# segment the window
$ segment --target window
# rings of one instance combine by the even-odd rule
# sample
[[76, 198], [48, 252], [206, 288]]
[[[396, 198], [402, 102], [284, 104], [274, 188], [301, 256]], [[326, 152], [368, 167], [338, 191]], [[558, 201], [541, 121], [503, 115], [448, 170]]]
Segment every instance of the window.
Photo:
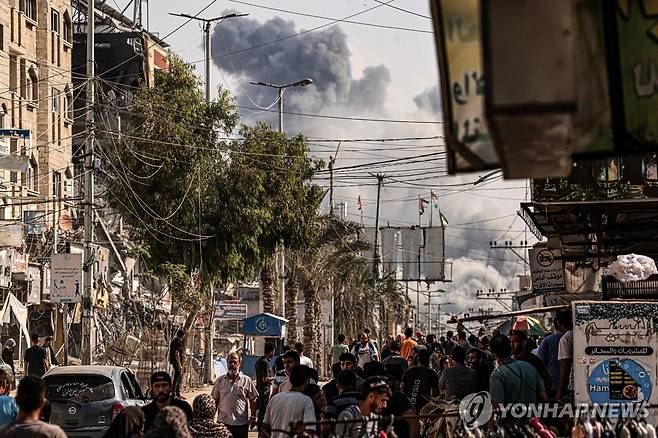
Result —
[[1, 24], [0, 27], [0, 50], [4, 50], [4, 28]]
[[51, 92], [52, 108], [52, 112], [57, 113], [55, 114], [60, 114], [61, 107], [60, 106], [60, 93], [57, 89], [53, 87]]
[[65, 103], [64, 111], [65, 113], [65, 118], [69, 120], [73, 120], [73, 95], [71, 90], [69, 86], [67, 85], [65, 89], [64, 97]]
[[2, 104], [0, 107], [0, 129], [2, 129], [6, 128], [6, 121], [7, 108], [5, 104]]
[[31, 159], [30, 163], [28, 168], [26, 178], [27, 176], [26, 186], [28, 189], [34, 191], [35, 189], [35, 166]]
[[68, 43], [72, 44], [72, 23], [68, 11], [64, 11], [63, 22], [63, 33], [64, 41], [68, 42]]
[[54, 197], [60, 197], [61, 195], [61, 181], [62, 183], [61, 173], [57, 171], [53, 172], [53, 188], [52, 193]]
[[60, 33], [60, 16], [59, 12], [53, 9], [51, 11], [51, 31], [56, 33]]
[[20, 7], [21, 12], [24, 12], [25, 16], [31, 20], [35, 22], [37, 21], [37, 0], [21, 0], [20, 4], [21, 8]]
[[27, 72], [26, 83], [25, 98], [29, 101], [36, 103], [38, 100], [38, 79], [35, 71], [33, 67], [30, 67]]

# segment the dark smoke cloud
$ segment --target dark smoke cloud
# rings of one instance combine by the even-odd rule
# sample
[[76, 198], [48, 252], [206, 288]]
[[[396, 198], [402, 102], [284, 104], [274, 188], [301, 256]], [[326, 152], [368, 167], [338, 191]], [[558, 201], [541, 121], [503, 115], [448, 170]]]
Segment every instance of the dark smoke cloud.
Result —
[[414, 102], [419, 109], [423, 111], [429, 112], [437, 115], [441, 114], [441, 103], [439, 91], [437, 85], [427, 88], [421, 93], [417, 95], [413, 98]]
[[240, 104], [253, 106], [246, 94], [262, 106], [273, 101], [274, 91], [266, 88], [247, 85], [249, 81], [285, 84], [309, 77], [316, 83], [301, 90], [289, 90], [286, 96], [286, 108], [291, 111], [318, 112], [333, 107], [369, 114], [381, 113], [384, 109], [387, 88], [390, 83], [390, 73], [387, 67], [380, 65], [366, 67], [361, 78], [355, 78], [351, 66], [347, 37], [338, 25], [259, 48], [228, 56], [219, 55], [255, 46], [298, 33], [294, 22], [275, 17], [264, 22], [248, 18], [228, 20], [217, 27], [212, 35], [213, 54], [215, 65], [226, 74], [239, 78], [243, 83], [238, 90], [234, 90]]

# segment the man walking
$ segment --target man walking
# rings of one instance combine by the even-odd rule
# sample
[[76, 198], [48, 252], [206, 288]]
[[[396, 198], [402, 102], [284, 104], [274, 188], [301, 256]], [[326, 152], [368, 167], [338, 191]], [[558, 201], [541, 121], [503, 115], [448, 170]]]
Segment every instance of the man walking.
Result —
[[[310, 397], [302, 394], [309, 381], [308, 377], [309, 371], [306, 366], [299, 365], [291, 369], [289, 379], [291, 387], [288, 391], [274, 395], [270, 401], [266, 412], [263, 424], [263, 432], [265, 436], [270, 436], [273, 438], [286, 438], [291, 435], [286, 432], [291, 432], [290, 427], [291, 423], [316, 423], [316, 417], [313, 402]], [[316, 430], [314, 425], [308, 425], [305, 429]]]
[[184, 366], [185, 356], [185, 351], [184, 342], [185, 332], [182, 330], [178, 330], [175, 337], [171, 342], [169, 348], [169, 362], [172, 366], [174, 370], [174, 375], [172, 393], [174, 397], [182, 398], [181, 396], [180, 389], [182, 381], [182, 375], [185, 370]]
[[145, 432], [148, 431], [155, 420], [159, 412], [166, 406], [174, 406], [182, 409], [185, 413], [188, 421], [192, 421], [193, 413], [192, 408], [186, 401], [173, 397], [172, 392], [172, 382], [171, 377], [166, 371], [157, 371], [152, 374], [150, 379], [151, 391], [153, 398], [152, 402], [142, 407], [145, 417]]
[[[229, 430], [234, 438], [247, 438], [249, 429], [254, 427], [256, 423], [256, 415], [258, 393], [254, 384], [251, 379], [243, 374], [240, 370], [240, 356], [236, 353], [231, 353], [228, 358], [228, 373], [220, 377], [216, 380], [211, 394], [217, 405], [218, 409], [218, 414], [217, 421], [224, 424]], [[251, 413], [249, 417], [248, 407]]]
[[305, 348], [303, 343], [299, 342], [295, 344], [295, 351], [299, 354], [300, 358], [300, 364], [306, 366], [310, 368], [314, 368], [314, 367], [312, 359], [304, 355], [304, 352]]
[[468, 353], [468, 366], [476, 372], [477, 384], [477, 391], [489, 391], [489, 383], [491, 374], [493, 371], [493, 365], [486, 356], [485, 352], [479, 349], [475, 348]]
[[387, 372], [392, 373], [397, 372], [401, 375], [407, 370], [408, 366], [407, 360], [400, 355], [401, 347], [401, 343], [396, 340], [391, 343], [390, 348], [390, 355], [386, 358], [382, 360], [382, 364], [386, 367]]
[[417, 343], [413, 338], [413, 328], [409, 327], [405, 329], [404, 335], [404, 339], [402, 342], [400, 354], [405, 360], [408, 360], [417, 344]]
[[528, 405], [547, 400], [547, 397], [541, 377], [534, 367], [526, 362], [511, 358], [511, 344], [509, 338], [503, 335], [498, 335], [491, 340], [490, 347], [491, 351], [495, 356], [499, 365], [492, 373], [490, 379], [490, 386], [491, 402], [494, 406], [500, 404], [518, 403]]
[[[541, 342], [538, 348], [537, 355], [545, 366], [548, 373], [551, 378], [552, 383], [550, 387], [546, 388], [547, 392], [551, 397], [555, 395], [559, 384], [560, 374], [560, 363], [558, 360], [558, 353], [560, 340], [565, 332], [561, 331], [563, 326], [560, 322], [565, 316], [563, 312], [559, 312], [554, 320], [554, 324], [555, 332], [545, 337]], [[571, 311], [567, 311], [570, 315]]]
[[41, 411], [46, 401], [45, 396], [46, 390], [45, 385], [41, 379], [35, 376], [25, 376], [19, 383], [16, 396], [16, 403], [19, 409], [18, 418], [15, 422], [8, 425], [0, 429], [0, 438], [23, 438], [28, 437], [51, 438], [66, 438], [67, 436], [63, 430], [57, 425], [47, 423], [40, 420]]
[[377, 437], [378, 416], [387, 406], [388, 401], [391, 396], [391, 390], [387, 383], [380, 376], [375, 376], [365, 380], [358, 404], [350, 406], [341, 413], [338, 418], [338, 422], [345, 421], [344, 423], [339, 423], [336, 428], [336, 436], [353, 438], [362, 437]]
[[25, 361], [25, 374], [40, 377], [42, 377], [49, 368], [47, 357], [47, 350], [39, 345], [39, 337], [37, 333], [32, 333], [31, 338], [33, 345], [25, 351], [24, 359]]
[[537, 371], [541, 377], [544, 383], [544, 388], [551, 388], [552, 384], [551, 378], [546, 369], [543, 363], [539, 357], [531, 353], [528, 347], [528, 338], [526, 332], [518, 330], [514, 330], [511, 334], [510, 339], [512, 350], [512, 357], [517, 360], [521, 360], [530, 363]]
[[451, 354], [453, 361], [453, 366], [448, 368], [444, 369], [439, 380], [439, 391], [444, 393], [447, 398], [455, 398], [460, 400], [466, 396], [477, 391], [477, 374], [475, 370], [465, 367], [466, 352], [462, 347], [456, 346], [453, 350]]
[[337, 338], [337, 343], [331, 347], [331, 352], [329, 356], [330, 364], [331, 365], [339, 362], [341, 354], [349, 352], [349, 347], [345, 341], [346, 338], [344, 334], [339, 334]]
[[19, 411], [15, 399], [9, 395], [11, 390], [13, 379], [13, 375], [12, 375], [3, 369], [0, 369], [0, 426], [4, 426], [8, 424], [13, 423], [17, 420]]
[[359, 367], [363, 368], [366, 363], [378, 360], [378, 352], [376, 347], [374, 343], [370, 341], [368, 336], [365, 332], [360, 335], [360, 342], [356, 344], [352, 352], [357, 359], [357, 363]]
[[284, 370], [277, 372], [272, 382], [270, 399], [272, 398], [277, 394], [281, 392], [285, 392], [290, 390], [291, 386], [289, 379], [292, 369], [300, 365], [300, 358], [297, 352], [292, 350], [283, 354], [282, 359]]
[[258, 397], [257, 404], [258, 412], [257, 425], [259, 432], [262, 428], [262, 424], [270, 396], [270, 390], [273, 379], [270, 375], [271, 365], [270, 367], [270, 362], [274, 355], [275, 347], [273, 343], [266, 343], [264, 349], [264, 356], [258, 359], [255, 365], [256, 379], [256, 388], [258, 392]]
[[407, 395], [418, 412], [427, 404], [429, 397], [438, 392], [439, 380], [435, 371], [429, 368], [430, 356], [430, 352], [426, 349], [422, 349], [417, 353], [418, 365], [409, 368], [404, 374], [402, 378], [401, 391]]

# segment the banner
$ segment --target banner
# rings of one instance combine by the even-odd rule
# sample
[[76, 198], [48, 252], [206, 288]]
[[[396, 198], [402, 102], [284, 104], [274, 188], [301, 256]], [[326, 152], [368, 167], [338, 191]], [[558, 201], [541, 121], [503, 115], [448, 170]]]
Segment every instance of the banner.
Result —
[[54, 254], [51, 258], [51, 276], [52, 280], [51, 295], [51, 302], [58, 303], [77, 303], [82, 302], [83, 285], [82, 272], [82, 254], [62, 253], [64, 254]]
[[244, 320], [247, 316], [247, 304], [234, 304], [218, 303], [216, 306], [215, 315], [215, 319], [226, 320]]

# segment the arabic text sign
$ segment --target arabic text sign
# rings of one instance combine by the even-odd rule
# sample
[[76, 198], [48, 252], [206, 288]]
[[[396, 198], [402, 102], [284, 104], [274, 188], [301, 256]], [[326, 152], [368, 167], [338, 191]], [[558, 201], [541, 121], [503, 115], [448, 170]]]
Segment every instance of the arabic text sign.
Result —
[[534, 248], [529, 251], [532, 286], [534, 292], [545, 292], [563, 290], [565, 286], [563, 264], [562, 260], [557, 259], [560, 255], [559, 250], [553, 250], [546, 248]]
[[573, 303], [574, 317], [573, 339], [574, 343], [574, 378], [576, 403], [610, 403], [647, 401], [653, 404], [658, 400], [658, 392], [655, 388], [656, 351], [658, 347], [658, 303], [646, 302], [604, 302], [582, 301]]
[[82, 302], [82, 295], [83, 291], [82, 280], [82, 254], [65, 253], [67, 254], [56, 254], [51, 257], [51, 276], [52, 280], [51, 293], [51, 302], [71, 303]]
[[216, 305], [215, 319], [241, 320], [247, 317], [247, 304], [230, 304], [220, 303]]
[[446, 134], [446, 140], [455, 158], [449, 162], [450, 172], [464, 172], [476, 168], [469, 158], [457, 151], [458, 147], [467, 150], [487, 167], [496, 166], [498, 161], [491, 141], [485, 116], [484, 99], [484, 77], [482, 61], [482, 48], [480, 38], [480, 9], [478, 0], [436, 0], [439, 6], [441, 20], [438, 24], [442, 30], [442, 37], [438, 36], [437, 45], [443, 48], [442, 55], [445, 59], [446, 69], [440, 68], [445, 91], [449, 97], [444, 103], [449, 108], [444, 108]]

